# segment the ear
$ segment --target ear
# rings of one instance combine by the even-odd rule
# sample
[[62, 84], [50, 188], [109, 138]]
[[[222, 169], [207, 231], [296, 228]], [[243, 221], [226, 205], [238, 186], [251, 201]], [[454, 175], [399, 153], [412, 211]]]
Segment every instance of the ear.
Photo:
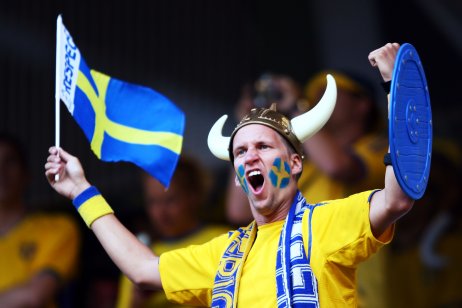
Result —
[[291, 174], [294, 175], [300, 174], [302, 171], [302, 160], [300, 156], [298, 154], [294, 153], [292, 153], [290, 158], [291, 166]]

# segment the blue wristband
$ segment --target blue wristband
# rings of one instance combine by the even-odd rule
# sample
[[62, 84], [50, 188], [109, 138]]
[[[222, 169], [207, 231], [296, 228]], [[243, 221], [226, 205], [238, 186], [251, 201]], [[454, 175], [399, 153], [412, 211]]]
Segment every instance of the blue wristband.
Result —
[[74, 199], [72, 202], [75, 208], [78, 210], [81, 205], [91, 198], [97, 195], [100, 195], [100, 193], [96, 187], [95, 186], [91, 186], [85, 190], [76, 197]]
[[73, 204], [85, 222], [87, 226], [91, 228], [92, 223], [96, 220], [101, 217], [112, 213], [113, 215], [114, 212], [104, 199], [96, 187], [91, 186], [78, 195], [73, 201]]
[[383, 162], [385, 166], [389, 166], [392, 165], [392, 161], [391, 158], [390, 153], [386, 153], [384, 156]]

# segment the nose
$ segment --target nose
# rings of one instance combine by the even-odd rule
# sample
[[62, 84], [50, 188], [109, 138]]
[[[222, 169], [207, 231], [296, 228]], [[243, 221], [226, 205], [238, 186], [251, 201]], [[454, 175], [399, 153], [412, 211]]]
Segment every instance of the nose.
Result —
[[252, 148], [247, 149], [247, 151], [245, 157], [245, 164], [251, 164], [258, 160], [258, 154], [255, 148], [252, 147]]

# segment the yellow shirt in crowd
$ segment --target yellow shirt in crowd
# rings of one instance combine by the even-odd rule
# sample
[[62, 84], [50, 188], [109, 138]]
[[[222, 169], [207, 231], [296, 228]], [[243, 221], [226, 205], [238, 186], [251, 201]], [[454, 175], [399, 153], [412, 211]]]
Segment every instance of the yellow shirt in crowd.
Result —
[[57, 276], [61, 282], [65, 282], [72, 278], [77, 269], [78, 255], [80, 247], [80, 237], [78, 227], [72, 218], [62, 214], [34, 214], [24, 218], [12, 229], [6, 235], [0, 235], [0, 293], [25, 283], [34, 276], [42, 272], [50, 272]]
[[361, 164], [364, 171], [364, 177], [360, 180], [347, 183], [333, 179], [320, 169], [308, 159], [304, 160], [303, 165], [303, 171], [298, 182], [299, 189], [305, 197], [309, 203], [316, 203], [325, 200], [331, 200], [343, 198], [355, 193], [362, 191], [384, 187], [384, 183], [385, 167], [383, 163], [383, 158], [388, 150], [388, 141], [380, 135], [370, 134], [361, 138], [352, 146], [351, 153]]

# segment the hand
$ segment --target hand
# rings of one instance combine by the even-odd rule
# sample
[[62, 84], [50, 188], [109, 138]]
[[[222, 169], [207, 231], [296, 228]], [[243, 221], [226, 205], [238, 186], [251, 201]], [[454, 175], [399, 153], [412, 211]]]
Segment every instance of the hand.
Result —
[[[45, 166], [45, 174], [50, 185], [60, 194], [72, 200], [90, 186], [85, 177], [83, 169], [78, 159], [62, 149], [59, 149], [55, 147], [51, 147], [49, 150], [50, 155], [48, 157]], [[55, 181], [55, 174], [59, 174], [59, 180]]]
[[368, 58], [372, 66], [378, 68], [384, 81], [386, 82], [391, 80], [393, 72], [395, 60], [398, 51], [400, 46], [398, 43], [388, 43], [382, 47], [373, 51], [369, 54]]

